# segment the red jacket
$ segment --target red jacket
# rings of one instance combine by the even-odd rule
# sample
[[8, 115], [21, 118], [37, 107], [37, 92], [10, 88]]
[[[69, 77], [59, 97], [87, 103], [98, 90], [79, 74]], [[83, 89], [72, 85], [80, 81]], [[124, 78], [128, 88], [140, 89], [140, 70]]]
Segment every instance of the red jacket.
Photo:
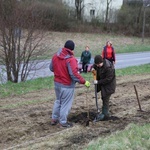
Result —
[[74, 87], [76, 82], [79, 82], [81, 84], [85, 84], [85, 80], [78, 72], [78, 67], [76, 58], [74, 56], [73, 51], [70, 50], [65, 48], [61, 48], [53, 57], [50, 65], [50, 69], [53, 73], [54, 71], [54, 81], [61, 86], [68, 87]]
[[105, 46], [102, 52], [102, 57], [111, 61], [115, 61], [114, 62], [116, 61], [114, 48], [111, 46]]

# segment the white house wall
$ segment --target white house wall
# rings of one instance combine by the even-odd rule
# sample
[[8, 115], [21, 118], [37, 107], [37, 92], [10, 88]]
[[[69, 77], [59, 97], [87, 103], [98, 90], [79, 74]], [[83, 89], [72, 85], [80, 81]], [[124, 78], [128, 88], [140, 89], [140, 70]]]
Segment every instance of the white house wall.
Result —
[[[96, 18], [102, 21], [106, 20], [105, 19], [105, 15], [107, 3], [107, 0], [84, 0], [83, 2], [84, 8], [82, 14], [83, 12], [83, 19], [87, 21], [91, 21], [91, 19], [95, 17]], [[111, 4], [110, 4], [109, 21], [111, 22], [115, 22], [116, 19], [115, 14], [116, 10], [120, 9], [123, 3], [123, 0], [112, 0]], [[63, 2], [64, 2], [71, 7], [74, 7], [75, 9], [75, 0], [63, 0]], [[90, 13], [91, 10], [95, 10], [95, 12], [94, 16], [91, 16]]]
[[76, 8], [75, 7], [75, 0], [61, 0], [68, 5], [68, 6]]

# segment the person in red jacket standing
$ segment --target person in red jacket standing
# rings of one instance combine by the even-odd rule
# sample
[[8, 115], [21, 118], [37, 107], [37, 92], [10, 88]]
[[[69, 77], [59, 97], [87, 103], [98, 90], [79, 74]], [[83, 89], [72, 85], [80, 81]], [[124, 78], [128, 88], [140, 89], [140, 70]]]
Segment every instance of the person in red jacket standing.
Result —
[[103, 48], [102, 53], [102, 58], [109, 60], [113, 65], [114, 63], [115, 65], [116, 61], [115, 51], [112, 45], [112, 42], [111, 41], [107, 41], [106, 44], [107, 45]]
[[87, 87], [90, 87], [90, 85], [89, 81], [86, 81], [78, 72], [78, 67], [76, 58], [74, 56], [74, 52], [73, 52], [75, 45], [73, 41], [71, 40], [67, 40], [64, 46], [65, 47], [58, 50], [58, 51], [53, 57], [49, 67], [52, 72], [54, 72], [54, 82], [55, 88], [56, 100], [55, 100], [52, 112], [52, 116], [51, 125], [55, 125], [58, 123], [59, 123], [61, 127], [71, 127], [74, 125], [73, 124], [67, 121], [67, 118], [72, 106], [74, 95], [74, 90], [76, 82], [83, 84]]

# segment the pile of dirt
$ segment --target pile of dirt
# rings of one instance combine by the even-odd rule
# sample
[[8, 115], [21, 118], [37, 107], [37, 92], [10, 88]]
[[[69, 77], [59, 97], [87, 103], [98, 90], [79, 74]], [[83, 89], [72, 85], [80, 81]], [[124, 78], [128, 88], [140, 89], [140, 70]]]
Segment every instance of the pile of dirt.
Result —
[[[149, 115], [150, 113], [150, 79], [149, 75], [138, 75], [132, 76], [117, 77], [117, 86], [115, 94], [111, 95], [110, 106], [110, 110], [111, 116], [108, 120], [97, 122], [93, 122], [97, 114], [96, 109], [94, 93], [94, 85], [91, 86], [88, 92], [84, 86], [77, 85], [74, 103], [68, 118], [69, 121], [73, 122], [74, 127], [66, 129], [58, 127], [60, 125], [52, 126], [50, 124], [50, 119], [52, 111], [53, 104], [55, 99], [55, 95], [54, 90], [48, 90], [38, 91], [19, 96], [13, 96], [1, 99], [0, 104], [0, 121], [1, 119], [0, 126], [1, 127], [0, 134], [0, 149], [55, 149], [55, 150], [60, 149], [64, 150], [69, 149], [83, 149], [90, 141], [102, 136], [106, 136], [110, 134], [119, 130], [123, 130], [128, 124], [132, 123], [141, 124], [150, 123]], [[139, 111], [139, 107], [136, 96], [134, 86], [135, 85], [137, 89], [142, 111]], [[101, 96], [98, 92], [98, 103], [101, 109]]]

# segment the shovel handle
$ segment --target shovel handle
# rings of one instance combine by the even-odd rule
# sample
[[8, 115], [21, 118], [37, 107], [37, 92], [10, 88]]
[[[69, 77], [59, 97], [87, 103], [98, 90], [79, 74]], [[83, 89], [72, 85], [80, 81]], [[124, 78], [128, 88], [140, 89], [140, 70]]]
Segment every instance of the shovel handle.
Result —
[[100, 111], [98, 105], [97, 90], [97, 84], [95, 84], [95, 98], [97, 111], [99, 114]]
[[96, 70], [92, 70], [93, 78], [94, 80], [98, 79], [96, 77]]
[[[99, 114], [100, 111], [98, 105], [97, 91], [97, 84], [95, 84], [95, 98], [97, 111]], [[95, 80], [97, 80], [96, 74], [97, 74], [96, 70], [92, 70], [93, 78]]]

